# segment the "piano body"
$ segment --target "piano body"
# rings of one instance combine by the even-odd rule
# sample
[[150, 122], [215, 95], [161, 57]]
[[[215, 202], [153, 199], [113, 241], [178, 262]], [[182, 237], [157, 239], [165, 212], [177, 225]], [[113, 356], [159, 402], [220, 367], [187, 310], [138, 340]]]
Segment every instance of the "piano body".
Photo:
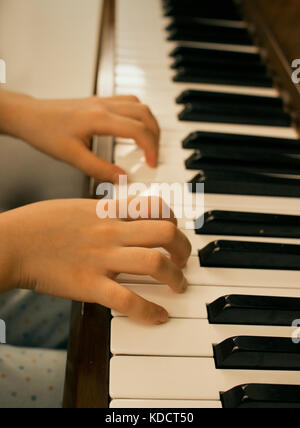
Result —
[[[157, 170], [151, 171], [145, 166], [142, 156], [131, 141], [95, 138], [94, 148], [96, 152], [130, 171], [132, 182], [190, 182], [192, 191], [197, 183], [205, 183], [205, 216], [203, 230], [186, 231], [193, 245], [193, 254], [185, 272], [191, 286], [184, 296], [174, 296], [164, 285], [152, 284], [149, 278], [120, 278], [126, 285], [141, 295], [166, 307], [171, 316], [169, 324], [156, 328], [142, 326], [97, 305], [74, 303], [73, 307], [64, 403], [66, 408], [145, 407], [151, 408], [210, 407], [300, 407], [300, 348], [291, 340], [296, 330], [291, 324], [300, 317], [300, 246], [299, 220], [300, 210], [299, 169], [300, 89], [292, 80], [292, 61], [300, 56], [298, 43], [300, 8], [298, 0], [224, 0], [220, 2], [213, 0], [104, 0], [96, 91], [99, 96], [133, 93], [149, 105], [158, 118], [162, 129], [161, 159]], [[94, 197], [97, 183], [91, 181], [90, 192]]]

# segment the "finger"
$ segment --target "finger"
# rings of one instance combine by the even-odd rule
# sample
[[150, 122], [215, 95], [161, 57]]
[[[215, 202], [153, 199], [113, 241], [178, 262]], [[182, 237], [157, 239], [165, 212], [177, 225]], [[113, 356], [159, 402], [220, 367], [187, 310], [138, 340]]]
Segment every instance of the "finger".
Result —
[[110, 111], [118, 115], [138, 120], [144, 123], [153, 133], [155, 137], [159, 140], [160, 134], [160, 129], [158, 123], [156, 119], [149, 108], [149, 107], [143, 104], [128, 102], [112, 102], [107, 104]]
[[174, 223], [166, 221], [138, 221], [131, 223], [123, 224], [120, 233], [120, 238], [122, 245], [132, 247], [163, 248], [170, 253], [173, 261], [175, 263], [181, 268], [185, 267], [188, 260], [191, 254], [191, 244], [185, 235], [178, 229]]
[[109, 251], [107, 255], [107, 260], [104, 261], [106, 268], [111, 272], [119, 274], [120, 273], [124, 273], [134, 275], [143, 275], [150, 276], [160, 283], [162, 284], [166, 284], [174, 291], [178, 293], [182, 293], [186, 290], [188, 285], [181, 269], [177, 266], [166, 256], [159, 251], [145, 248], [136, 248], [119, 248]]
[[98, 291], [97, 302], [100, 304], [140, 322], [148, 324], [162, 324], [167, 322], [169, 317], [167, 312], [164, 308], [146, 300], [114, 281], [107, 278], [100, 279], [102, 280], [97, 279], [97, 283], [94, 288], [94, 289]]
[[117, 115], [108, 111], [101, 111], [95, 117], [93, 126], [95, 134], [102, 135], [110, 135], [123, 138], [134, 139], [139, 147], [141, 147], [145, 152], [147, 163], [152, 167], [156, 167], [158, 162], [158, 140], [148, 128], [145, 124], [137, 120]]
[[[145, 219], [152, 220], [164, 220], [172, 222], [173, 224], [177, 226], [177, 220], [174, 213], [170, 207], [166, 204], [162, 198], [151, 196], [147, 197], [131, 197], [125, 200], [113, 200], [115, 201], [100, 200], [98, 203], [98, 210], [103, 213], [107, 213], [109, 208], [109, 204], [115, 203], [115, 209], [110, 212], [116, 213], [116, 218], [118, 219], [130, 221], [145, 220]], [[132, 215], [133, 213], [130, 208], [133, 201], [135, 207], [138, 212], [139, 216]]]
[[109, 102], [109, 103], [116, 102], [127, 102], [140, 103], [140, 101], [138, 97], [134, 95], [116, 95], [116, 96], [104, 98], [99, 98], [99, 100], [101, 103], [101, 104]]
[[74, 144], [72, 150], [72, 157], [71, 162], [74, 166], [82, 171], [87, 175], [103, 182], [118, 183], [120, 175], [126, 175], [125, 171], [117, 166], [104, 160], [92, 152], [85, 146], [81, 144]]

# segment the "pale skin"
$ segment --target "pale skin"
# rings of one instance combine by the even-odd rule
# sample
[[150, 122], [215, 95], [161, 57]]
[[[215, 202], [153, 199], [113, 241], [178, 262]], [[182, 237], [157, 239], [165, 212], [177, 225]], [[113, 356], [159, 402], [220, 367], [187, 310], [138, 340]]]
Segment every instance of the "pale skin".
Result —
[[[57, 297], [100, 304], [128, 316], [137, 321], [149, 324], [161, 324], [168, 321], [168, 314], [165, 309], [140, 297], [115, 281], [120, 273], [148, 275], [161, 283], [167, 284], [175, 293], [183, 293], [188, 285], [182, 271], [191, 253], [191, 245], [185, 236], [178, 228], [173, 213], [169, 220], [133, 220], [129, 218], [124, 220], [100, 220], [96, 214], [96, 200], [82, 200], [49, 201], [31, 205], [0, 214], [0, 293], [16, 288], [28, 289]], [[127, 172], [91, 153], [89, 147], [92, 135], [109, 135], [134, 139], [139, 147], [143, 148], [148, 165], [156, 168], [158, 159], [160, 130], [156, 120], [150, 110], [134, 96], [101, 99], [95, 97], [79, 100], [39, 100], [23, 95], [0, 91], [0, 132], [20, 138], [42, 152], [76, 167], [89, 176], [103, 181], [116, 182], [119, 176]], [[163, 255], [157, 248], [162, 248], [167, 251]], [[159, 201], [162, 209], [163, 201]]]

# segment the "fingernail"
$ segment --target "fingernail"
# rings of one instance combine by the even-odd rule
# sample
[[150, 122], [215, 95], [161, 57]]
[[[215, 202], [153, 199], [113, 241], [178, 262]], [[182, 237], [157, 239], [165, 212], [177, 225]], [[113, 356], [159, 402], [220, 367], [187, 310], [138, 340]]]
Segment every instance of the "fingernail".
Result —
[[182, 289], [184, 293], [187, 289], [189, 285], [185, 277], [184, 276], [182, 288]]
[[169, 314], [163, 309], [162, 309], [159, 314], [158, 323], [159, 324], [164, 324], [168, 322], [169, 318]]

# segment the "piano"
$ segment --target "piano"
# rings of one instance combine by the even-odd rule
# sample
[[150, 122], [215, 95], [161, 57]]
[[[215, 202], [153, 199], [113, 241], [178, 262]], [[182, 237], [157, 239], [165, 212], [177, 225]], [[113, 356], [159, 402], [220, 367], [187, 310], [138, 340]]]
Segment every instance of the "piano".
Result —
[[[170, 323], [156, 328], [141, 325], [97, 305], [74, 303], [73, 308], [64, 401], [65, 408], [300, 408], [300, 350], [297, 338], [300, 314], [300, 189], [299, 185], [300, 145], [299, 135], [300, 87], [292, 81], [292, 61], [298, 57], [297, 36], [300, 8], [297, 0], [224, 0], [220, 2], [213, 0], [104, 0], [97, 85], [96, 93], [100, 96], [116, 94], [134, 94], [151, 107], [162, 128], [160, 161], [156, 171], [147, 167], [141, 153], [130, 140], [98, 138], [94, 142], [94, 151], [129, 171], [131, 182], [158, 183], [178, 181], [189, 186], [189, 192], [195, 192], [197, 182], [205, 185], [205, 210], [202, 229], [185, 230], [184, 218], [178, 222], [192, 242], [193, 253], [184, 272], [191, 286], [183, 296], [174, 295], [165, 285], [152, 283], [151, 279], [121, 276], [120, 282], [144, 297], [162, 305], [170, 312]], [[97, 183], [91, 180], [90, 191], [94, 196]]]

